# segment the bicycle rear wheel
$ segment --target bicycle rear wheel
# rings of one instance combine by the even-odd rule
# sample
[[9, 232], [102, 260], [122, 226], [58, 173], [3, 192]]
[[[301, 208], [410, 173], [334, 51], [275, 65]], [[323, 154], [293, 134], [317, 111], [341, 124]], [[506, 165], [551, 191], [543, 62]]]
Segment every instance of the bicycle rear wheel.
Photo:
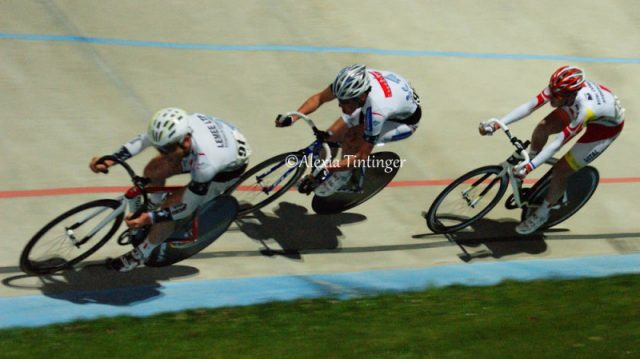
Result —
[[463, 175], [447, 186], [435, 199], [425, 216], [428, 227], [435, 233], [449, 233], [461, 230], [477, 221], [486, 215], [490, 210], [494, 208], [506, 191], [508, 183], [508, 178], [506, 174], [502, 174], [503, 166], [494, 165], [477, 168]]
[[[547, 222], [542, 227], [542, 229], [552, 227], [566, 220], [573, 215], [587, 203], [597, 188], [599, 181], [599, 173], [594, 167], [586, 166], [570, 176], [565, 194], [558, 204], [550, 212], [550, 216]], [[550, 181], [550, 177], [548, 177], [545, 182], [540, 185], [536, 184], [535, 188], [528, 198], [529, 205], [523, 209], [521, 219], [524, 220], [534, 212], [542, 203], [549, 189]]]
[[239, 204], [238, 216], [243, 216], [259, 209], [274, 201], [288, 191], [300, 178], [306, 169], [300, 153], [296, 152], [291, 152], [278, 155], [266, 160], [250, 169], [243, 174], [235, 184], [225, 191], [225, 194], [230, 194], [234, 196]]
[[155, 249], [150, 255], [145, 265], [151, 267], [158, 267], [171, 265], [188, 258], [198, 253], [207, 247], [223, 235], [236, 218], [238, 207], [236, 199], [231, 196], [223, 195], [214, 199], [197, 210], [197, 212], [189, 218], [184, 219], [178, 222], [176, 230], [170, 236], [167, 240]]
[[123, 220], [124, 212], [114, 215], [116, 210], [122, 205], [120, 201], [109, 199], [104, 199], [86, 203], [68, 211], [55, 218], [34, 235], [24, 248], [20, 258], [20, 267], [25, 273], [38, 275], [52, 273], [70, 267], [91, 255], [107, 242], [117, 230]]

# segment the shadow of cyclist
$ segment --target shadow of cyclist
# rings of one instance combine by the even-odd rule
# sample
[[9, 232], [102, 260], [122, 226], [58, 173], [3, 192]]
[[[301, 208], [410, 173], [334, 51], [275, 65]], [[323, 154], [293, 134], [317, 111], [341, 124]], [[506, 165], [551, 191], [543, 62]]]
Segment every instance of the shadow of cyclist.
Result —
[[[547, 248], [543, 233], [536, 233], [529, 235], [520, 235], [515, 232], [515, 226], [520, 223], [510, 218], [495, 220], [483, 218], [465, 230], [447, 235], [448, 238], [460, 246], [464, 253], [458, 256], [464, 261], [468, 261], [475, 259], [488, 257], [497, 258], [521, 253], [534, 254], [539, 254], [545, 252]], [[468, 252], [466, 247], [478, 247], [484, 245], [485, 249], [472, 253]]]
[[[282, 201], [270, 216], [261, 211], [254, 212], [252, 215], [237, 219], [236, 223], [241, 231], [251, 238], [260, 241], [265, 247], [261, 253], [265, 255], [282, 255], [292, 259], [301, 259], [301, 252], [309, 252], [338, 249], [339, 245], [338, 238], [343, 235], [338, 227], [341, 225], [359, 222], [366, 220], [366, 216], [360, 214], [342, 213], [331, 215], [308, 214], [308, 210], [302, 206]], [[281, 250], [274, 250], [267, 245], [266, 241], [272, 239], [281, 247]]]
[[[122, 273], [107, 269], [103, 264], [90, 264], [76, 270], [66, 270], [50, 275], [37, 277], [40, 282], [37, 287], [46, 297], [63, 300], [78, 304], [85, 304], [96, 303], [117, 306], [126, 306], [138, 302], [147, 301], [162, 294], [160, 281], [181, 277], [191, 276], [199, 272], [196, 268], [178, 265], [156, 268], [143, 267], [127, 273]], [[30, 276], [20, 275], [3, 280], [4, 285], [17, 288], [21, 287], [19, 280]]]

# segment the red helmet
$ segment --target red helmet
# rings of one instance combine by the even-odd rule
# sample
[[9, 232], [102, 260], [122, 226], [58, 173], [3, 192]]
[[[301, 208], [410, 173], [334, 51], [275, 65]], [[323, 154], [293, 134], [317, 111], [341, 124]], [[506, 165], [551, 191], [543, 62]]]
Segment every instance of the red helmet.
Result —
[[570, 95], [577, 91], [583, 87], [585, 79], [583, 70], [579, 68], [571, 66], [563, 66], [556, 70], [552, 75], [549, 82], [549, 87], [553, 95], [564, 96]]

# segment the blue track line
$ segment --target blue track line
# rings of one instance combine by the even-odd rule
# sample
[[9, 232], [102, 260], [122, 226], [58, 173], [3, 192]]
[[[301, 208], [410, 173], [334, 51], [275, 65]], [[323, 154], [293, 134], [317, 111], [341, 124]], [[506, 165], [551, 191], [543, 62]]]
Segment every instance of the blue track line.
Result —
[[305, 298], [329, 297], [343, 299], [376, 294], [420, 290], [431, 287], [440, 287], [454, 285], [485, 286], [497, 284], [505, 280], [529, 281], [541, 279], [565, 279], [602, 277], [624, 274], [640, 274], [640, 253], [634, 254], [556, 259], [508, 261], [450, 265], [415, 269], [401, 269], [315, 275], [262, 277], [166, 283], [128, 288], [117, 288], [89, 291], [0, 298], [0, 328], [19, 327], [32, 327], [77, 320], [124, 315], [141, 317], [162, 313], [201, 308], [213, 308], [250, 305], [274, 301], [287, 301]]
[[231, 52], [297, 52], [320, 53], [342, 53], [369, 54], [391, 56], [431, 57], [442, 57], [511, 60], [534, 60], [557, 61], [603, 63], [640, 64], [640, 58], [591, 57], [575, 56], [525, 54], [475, 53], [467, 52], [451, 51], [413, 50], [394, 50], [370, 48], [330, 47], [289, 45], [235, 45], [167, 42], [134, 40], [64, 35], [30, 34], [0, 33], [0, 39], [34, 41], [73, 42], [120, 46], [180, 49]]

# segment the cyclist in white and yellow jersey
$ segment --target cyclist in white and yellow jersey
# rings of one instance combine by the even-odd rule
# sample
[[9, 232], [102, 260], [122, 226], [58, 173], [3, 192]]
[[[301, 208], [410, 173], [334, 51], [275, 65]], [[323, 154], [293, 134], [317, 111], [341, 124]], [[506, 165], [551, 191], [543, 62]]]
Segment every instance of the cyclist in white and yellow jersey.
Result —
[[[150, 120], [147, 132], [137, 136], [120, 148], [114, 155], [123, 161], [138, 154], [147, 148], [152, 146], [161, 152], [149, 162], [144, 170], [144, 176], [150, 179], [152, 186], [163, 186], [167, 178], [183, 173], [190, 173], [192, 179], [186, 186], [164, 198], [158, 193], [152, 193], [148, 196], [155, 208], [134, 219], [127, 215], [126, 222], [130, 228], [139, 228], [149, 225], [153, 225], [146, 239], [131, 251], [110, 261], [110, 267], [120, 271], [128, 271], [143, 264], [156, 246], [160, 245], [175, 229], [175, 221], [190, 216], [198, 207], [223, 193], [246, 169], [251, 150], [244, 136], [232, 125], [218, 118], [198, 113], [189, 114], [179, 108], [166, 108], [157, 112]], [[90, 163], [91, 170], [95, 172], [106, 172], [115, 162], [97, 163], [98, 157], [93, 157]]]
[[[572, 66], [562, 66], [552, 74], [549, 84], [532, 100], [516, 108], [501, 119], [505, 125], [522, 119], [548, 102], [556, 109], [544, 118], [533, 131], [530, 150], [530, 162], [522, 163], [514, 168], [515, 174], [522, 178], [549, 159], [565, 144], [586, 128], [585, 132], [565, 155], [553, 167], [550, 188], [542, 205], [535, 212], [516, 227], [516, 231], [521, 234], [532, 234], [548, 220], [550, 208], [559, 200], [566, 189], [568, 179], [571, 174], [593, 161], [618, 137], [624, 125], [624, 111], [617, 97], [606, 87], [585, 79], [583, 70]], [[489, 121], [480, 123], [479, 131], [483, 135], [493, 133], [498, 127], [490, 125]], [[547, 144], [548, 137], [553, 134], [557, 134], [556, 138]]]

